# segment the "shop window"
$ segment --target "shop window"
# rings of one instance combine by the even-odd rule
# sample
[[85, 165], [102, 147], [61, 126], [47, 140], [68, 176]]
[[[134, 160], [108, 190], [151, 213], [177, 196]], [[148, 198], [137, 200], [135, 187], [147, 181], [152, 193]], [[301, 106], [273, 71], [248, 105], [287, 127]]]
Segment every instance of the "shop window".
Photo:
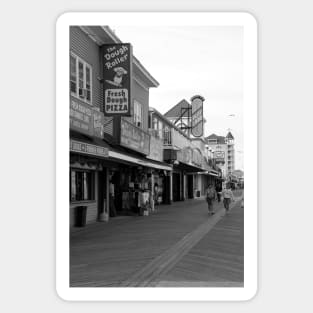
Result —
[[72, 95], [81, 99], [91, 104], [92, 92], [92, 69], [90, 65], [72, 53], [71, 52], [70, 59], [70, 91]]
[[153, 121], [152, 128], [155, 130], [159, 129], [158, 128], [158, 119], [155, 117], [153, 117]]
[[164, 129], [164, 141], [163, 139], [164, 145], [171, 145], [172, 143], [171, 134], [171, 130], [170, 128], [166, 126]]
[[77, 90], [76, 71], [76, 59], [72, 54], [70, 57], [70, 89], [71, 93], [77, 94]]
[[135, 100], [134, 101], [134, 122], [137, 127], [143, 127], [143, 112], [142, 104]]
[[151, 115], [150, 113], [148, 116], [148, 127], [150, 130], [152, 126]]
[[159, 120], [158, 127], [158, 135], [160, 136], [157, 136], [161, 139], [163, 139], [163, 125], [162, 121]]
[[75, 170], [71, 170], [70, 184], [71, 194], [71, 201], [78, 201], [95, 200], [94, 176], [94, 172]]

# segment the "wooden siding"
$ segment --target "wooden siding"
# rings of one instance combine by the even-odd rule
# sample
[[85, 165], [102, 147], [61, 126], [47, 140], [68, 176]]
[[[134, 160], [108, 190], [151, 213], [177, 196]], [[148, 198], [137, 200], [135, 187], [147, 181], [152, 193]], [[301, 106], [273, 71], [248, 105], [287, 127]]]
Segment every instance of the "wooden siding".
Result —
[[[98, 77], [101, 77], [100, 58], [100, 47], [93, 41], [77, 26], [70, 26], [70, 51], [85, 61], [92, 66], [92, 105], [98, 107], [102, 112], [103, 97], [103, 93], [101, 84], [98, 79]], [[105, 117], [104, 126], [104, 132], [112, 136], [113, 134], [113, 125], [111, 117]]]
[[[100, 108], [102, 112], [103, 98], [103, 93], [102, 86], [97, 77], [102, 77], [100, 65], [100, 47], [93, 41], [77, 26], [70, 26], [70, 50], [79, 57], [85, 61], [92, 66], [92, 105]], [[142, 104], [143, 108], [143, 129], [148, 131], [149, 94], [148, 86], [145, 88], [138, 83], [135, 79], [133, 79], [132, 98], [134, 100], [136, 100]], [[111, 123], [112, 119], [111, 117], [105, 117], [105, 125], [104, 132], [110, 135], [113, 135], [113, 123]], [[125, 119], [133, 123], [133, 104], [131, 107], [131, 116]]]
[[148, 124], [149, 104], [149, 91], [144, 89], [143, 87], [138, 84], [134, 79], [133, 81], [133, 99], [137, 100], [138, 102], [142, 104], [143, 108], [143, 129], [147, 131], [148, 129]]
[[100, 93], [101, 95], [101, 87], [100, 83], [96, 77], [100, 77], [100, 60], [99, 53], [100, 49], [98, 45], [89, 38], [79, 27], [75, 26], [70, 26], [70, 50], [86, 62], [91, 65], [92, 69], [92, 105], [100, 107], [101, 103]]
[[[142, 104], [143, 110], [143, 129], [147, 131], [148, 129], [148, 124], [149, 104], [149, 92], [150, 91], [146, 90], [133, 79], [132, 98], [133, 102], [135, 100]], [[134, 118], [133, 116], [134, 112], [133, 103], [132, 101], [131, 112], [131, 116], [129, 117], [125, 117], [126, 120], [132, 123], [134, 123]]]

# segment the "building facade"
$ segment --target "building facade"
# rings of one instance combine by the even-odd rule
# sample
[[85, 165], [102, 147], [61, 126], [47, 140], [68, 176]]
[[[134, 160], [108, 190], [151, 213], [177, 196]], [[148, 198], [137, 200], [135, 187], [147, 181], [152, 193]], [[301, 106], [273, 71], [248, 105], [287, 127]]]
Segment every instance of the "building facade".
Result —
[[148, 129], [149, 109], [149, 89], [158, 86], [158, 82], [135, 57], [132, 58], [131, 89], [131, 107], [130, 116], [125, 117], [117, 116], [107, 116], [103, 114], [104, 96], [103, 77], [105, 73], [104, 60], [101, 50], [104, 44], [121, 44], [119, 39], [107, 26], [71, 26], [70, 31], [70, 91], [70, 224], [74, 227], [77, 223], [79, 209], [85, 208], [85, 221], [88, 223], [101, 220], [106, 220], [117, 215], [142, 215], [149, 208], [154, 207], [154, 201], [159, 201], [160, 197], [154, 195], [162, 192], [154, 187], [154, 181], [160, 177], [169, 175], [172, 170], [172, 166], [163, 162], [163, 142], [159, 139], [151, 136]]
[[[108, 26], [70, 26], [70, 49], [69, 53], [70, 63], [69, 91], [70, 121], [70, 164], [69, 168], [70, 190], [69, 204], [70, 212], [70, 226], [77, 226], [79, 216], [85, 215], [85, 222], [106, 221], [118, 215], [143, 215], [150, 212], [159, 205], [204, 196], [209, 183], [215, 184], [221, 178], [221, 174], [208, 154], [207, 143], [204, 137], [192, 137], [190, 130], [190, 105], [185, 99], [172, 108], [168, 118], [153, 108], [149, 108], [149, 89], [158, 87], [158, 82], [133, 55], [131, 60], [130, 109], [128, 116], [112, 116], [107, 114], [105, 103], [108, 95], [105, 88], [106, 76], [105, 61], [111, 57], [103, 55], [104, 47], [122, 45], [120, 52], [122, 55], [125, 48], [114, 32]], [[113, 81], [109, 82], [116, 84], [121, 81]], [[176, 125], [180, 116], [180, 124]], [[115, 63], [114, 52], [112, 58]]]
[[159, 112], [155, 108], [150, 108], [150, 120], [151, 132], [163, 140], [164, 160], [173, 166], [173, 171], [169, 180], [171, 192], [170, 197], [170, 202], [175, 201], [182, 201], [188, 198], [194, 198], [194, 183], [193, 176], [189, 173], [194, 173], [195, 171], [202, 170], [200, 165], [199, 169], [196, 163], [195, 156], [193, 158], [193, 152], [196, 156], [196, 152], [194, 152], [189, 139], [188, 136], [181, 131]]
[[179, 102], [170, 109], [164, 115], [167, 119], [173, 123], [176, 128], [188, 138], [190, 147], [193, 147], [193, 151], [197, 154], [201, 155], [203, 162], [201, 167], [202, 171], [195, 172], [192, 174], [194, 177], [195, 195], [203, 195], [209, 184], [216, 185], [220, 183], [221, 177], [221, 172], [219, 168], [217, 168], [212, 160], [214, 159], [210, 157], [207, 147], [207, 142], [204, 136], [204, 126], [206, 122], [205, 118], [203, 118], [202, 125], [202, 136], [198, 137], [194, 137], [192, 133], [192, 105], [194, 99], [199, 98], [204, 101], [203, 97], [197, 95], [191, 98], [191, 103], [184, 99]]
[[232, 174], [234, 170], [235, 166], [235, 144], [233, 135], [229, 131], [226, 136], [219, 136], [215, 134], [211, 134], [210, 136], [206, 137], [206, 141], [208, 146], [209, 154], [211, 154], [215, 164], [221, 169], [223, 178], [225, 179], [229, 178]]
[[[151, 127], [160, 132], [161, 126], [163, 127], [164, 151], [164, 160], [173, 165], [172, 182], [172, 201], [180, 201], [197, 197], [204, 196], [207, 188], [210, 183], [216, 185], [218, 180], [220, 180], [220, 173], [211, 162], [210, 167], [206, 146], [206, 142], [203, 136], [199, 137], [192, 136], [191, 131], [191, 105], [186, 100], [182, 100], [163, 115], [156, 110], [151, 108]], [[195, 96], [200, 98], [204, 100], [201, 96]]]

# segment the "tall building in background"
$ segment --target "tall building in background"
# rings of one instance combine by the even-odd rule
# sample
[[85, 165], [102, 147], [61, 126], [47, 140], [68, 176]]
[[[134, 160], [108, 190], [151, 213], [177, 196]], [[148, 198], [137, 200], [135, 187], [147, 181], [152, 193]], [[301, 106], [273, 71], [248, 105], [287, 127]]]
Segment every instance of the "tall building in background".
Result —
[[228, 175], [231, 175], [233, 172], [235, 168], [235, 155], [234, 142], [234, 138], [230, 131], [229, 131], [227, 135], [226, 134], [225, 142], [227, 146], [227, 167]]
[[214, 134], [209, 135], [206, 139], [209, 150], [213, 155], [216, 164], [222, 171], [223, 178], [228, 178], [233, 172], [235, 168], [235, 159], [234, 138], [230, 131], [229, 131], [225, 137]]

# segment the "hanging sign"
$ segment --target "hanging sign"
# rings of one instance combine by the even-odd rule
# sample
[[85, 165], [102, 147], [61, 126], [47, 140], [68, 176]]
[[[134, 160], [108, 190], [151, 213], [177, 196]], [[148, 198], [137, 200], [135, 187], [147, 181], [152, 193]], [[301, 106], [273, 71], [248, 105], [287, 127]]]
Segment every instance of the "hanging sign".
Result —
[[132, 48], [130, 44], [121, 43], [123, 44], [104, 44], [102, 47], [103, 75], [104, 97], [103, 112], [105, 116], [131, 116], [131, 93], [132, 71]]
[[203, 136], [203, 102], [205, 99], [201, 96], [197, 95], [191, 98], [191, 132], [194, 137], [199, 137]]

